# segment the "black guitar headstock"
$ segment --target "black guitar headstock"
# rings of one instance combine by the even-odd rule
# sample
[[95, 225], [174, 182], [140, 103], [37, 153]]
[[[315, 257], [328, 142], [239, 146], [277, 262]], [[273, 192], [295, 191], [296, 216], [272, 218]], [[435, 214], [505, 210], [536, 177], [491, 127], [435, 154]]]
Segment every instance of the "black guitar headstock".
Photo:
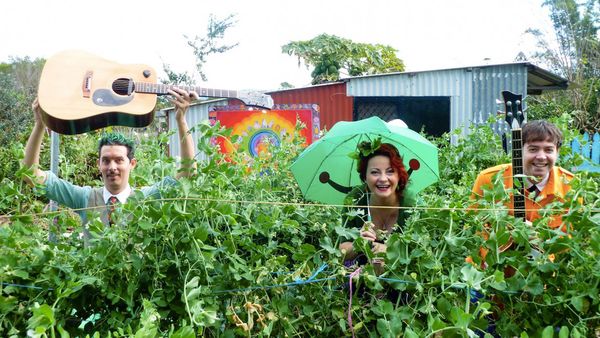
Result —
[[509, 91], [502, 91], [505, 109], [505, 120], [509, 125], [513, 129], [521, 129], [522, 125], [524, 121], [524, 116], [522, 106], [522, 95], [513, 93]]

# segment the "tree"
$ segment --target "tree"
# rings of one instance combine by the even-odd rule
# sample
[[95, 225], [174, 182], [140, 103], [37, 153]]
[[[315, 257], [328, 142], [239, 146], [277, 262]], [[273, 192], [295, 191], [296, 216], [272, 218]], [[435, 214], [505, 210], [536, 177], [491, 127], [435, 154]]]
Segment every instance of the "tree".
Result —
[[41, 59], [32, 60], [27, 57], [23, 58], [11, 58], [9, 63], [4, 63], [0, 64], [0, 131], [0, 146], [5, 146], [16, 140], [30, 127], [31, 115], [31, 111], [30, 106], [36, 94], [40, 76], [45, 60]]
[[338, 80], [341, 74], [355, 76], [404, 71], [404, 62], [396, 56], [397, 50], [390, 46], [379, 44], [356, 43], [348, 39], [338, 37], [334, 35], [322, 34], [312, 39], [304, 41], [293, 41], [283, 46], [281, 52], [297, 56], [299, 67], [303, 60], [307, 67], [313, 66], [314, 70], [311, 74], [313, 84]]
[[526, 31], [536, 39], [538, 50], [532, 55], [532, 59], [546, 65], [555, 72], [568, 79], [572, 84], [571, 88], [565, 92], [549, 93], [537, 99], [530, 106], [530, 112], [537, 118], [545, 118], [567, 112], [571, 113], [574, 119], [576, 127], [580, 129], [600, 129], [600, 42], [598, 34], [600, 19], [600, 3], [596, 0], [588, 0], [584, 2], [573, 0], [545, 0], [543, 6], [548, 7], [553, 25], [555, 38], [555, 45], [548, 41], [542, 32], [536, 29], [530, 29]]
[[[188, 40], [187, 45], [191, 47], [196, 58], [196, 70], [203, 81], [207, 80], [206, 75], [202, 69], [207, 61], [206, 59], [209, 55], [225, 53], [235, 47], [240, 43], [236, 43], [229, 45], [220, 43], [224, 37], [227, 29], [235, 25], [235, 15], [232, 14], [221, 20], [210, 14], [206, 36], [195, 36], [192, 40], [186, 35], [183, 36]], [[179, 84], [192, 85], [194, 81], [194, 75], [187, 72], [179, 73], [172, 70], [169, 64], [163, 63], [163, 71], [167, 74], [167, 78], [162, 80], [163, 83], [170, 84]]]

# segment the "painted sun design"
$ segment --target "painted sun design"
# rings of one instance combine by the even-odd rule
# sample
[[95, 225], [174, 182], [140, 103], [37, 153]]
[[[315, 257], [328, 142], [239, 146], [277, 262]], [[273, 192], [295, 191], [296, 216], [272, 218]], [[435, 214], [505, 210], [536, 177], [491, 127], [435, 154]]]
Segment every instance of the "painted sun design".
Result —
[[292, 134], [295, 126], [290, 120], [277, 114], [262, 113], [261, 111], [250, 114], [246, 117], [234, 125], [232, 129], [232, 135], [236, 135], [240, 138], [235, 143], [239, 144], [239, 149], [247, 152], [254, 157], [267, 150], [269, 144], [276, 146], [280, 144], [282, 139]]

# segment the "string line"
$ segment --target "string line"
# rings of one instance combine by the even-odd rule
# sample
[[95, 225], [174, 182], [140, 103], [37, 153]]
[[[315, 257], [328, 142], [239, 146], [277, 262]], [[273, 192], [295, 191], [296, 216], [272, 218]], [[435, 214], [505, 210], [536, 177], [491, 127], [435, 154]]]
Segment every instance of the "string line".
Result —
[[[370, 206], [366, 205], [327, 204], [319, 203], [307, 203], [289, 202], [267, 201], [245, 200], [227, 199], [188, 197], [179, 197], [175, 198], [169, 198], [147, 199], [139, 200], [138, 203], [166, 202], [171, 201], [180, 201], [184, 200], [189, 201], [218, 202], [229, 204], [257, 204], [266, 205], [289, 206], [316, 207], [360, 208], [366, 208]], [[377, 208], [386, 209], [413, 210], [440, 211], [468, 211], [472, 212], [491, 211], [499, 212], [500, 211], [514, 211], [514, 208], [483, 208], [470, 206], [468, 207], [439, 207], [417, 206], [377, 206]], [[61, 214], [63, 210], [47, 211], [36, 213], [27, 213], [15, 215], [3, 215], [1, 216], [9, 219], [14, 218], [30, 216], [49, 216]], [[69, 208], [69, 210], [76, 212], [99, 210], [105, 209], [107, 206], [93, 206], [95, 207], [77, 208]], [[554, 212], [559, 212], [566, 213], [570, 209], [554, 208], [543, 209]], [[592, 208], [591, 213], [600, 213], [600, 208]], [[527, 212], [538, 211], [541, 209], [523, 209]]]

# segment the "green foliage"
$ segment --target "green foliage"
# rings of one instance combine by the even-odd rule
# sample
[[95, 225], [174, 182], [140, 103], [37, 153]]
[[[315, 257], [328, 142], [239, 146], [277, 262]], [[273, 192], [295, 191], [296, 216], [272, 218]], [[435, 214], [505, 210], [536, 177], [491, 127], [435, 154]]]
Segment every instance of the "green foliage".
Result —
[[21, 139], [32, 123], [30, 118], [31, 110], [31, 104], [36, 94], [40, 74], [45, 60], [41, 59], [31, 60], [27, 57], [23, 58], [13, 58], [9, 64], [4, 63], [0, 64], [0, 128], [3, 132], [0, 135], [0, 147], [6, 146], [17, 139]]
[[[211, 157], [211, 161], [200, 163], [196, 176], [182, 180], [177, 188], [163, 191], [163, 200], [145, 200], [135, 196], [115, 214], [115, 220], [128, 226], [105, 228], [97, 219], [88, 224], [93, 237], [87, 245], [77, 238], [82, 226], [66, 211], [57, 215], [28, 215], [40, 208], [33, 195], [17, 182], [7, 180], [0, 187], [2, 205], [12, 217], [0, 230], [0, 336], [111, 336], [116, 337], [275, 336], [349, 336], [347, 275], [338, 248], [340, 234], [353, 232], [340, 226], [340, 209], [305, 203], [288, 168], [300, 150], [299, 143], [286, 142], [248, 163], [235, 156], [227, 160], [212, 148], [208, 137], [228, 132], [203, 125], [197, 127], [207, 138], [198, 146]], [[568, 235], [546, 228], [543, 218], [529, 227], [507, 215], [505, 208], [492, 202], [494, 194], [504, 193], [499, 188], [486, 192], [478, 212], [469, 210], [469, 192], [476, 173], [484, 167], [506, 161], [497, 137], [486, 127], [475, 128], [453, 148], [447, 138], [439, 139], [441, 182], [423, 192], [403, 231], [389, 237], [385, 273], [377, 278], [368, 264], [355, 282], [351, 312], [357, 337], [473, 336], [488, 326], [488, 313], [498, 313], [497, 332], [502, 336], [550, 336], [557, 327], [561, 336], [591, 336], [598, 326], [600, 266], [596, 257], [600, 254], [599, 177], [583, 174], [574, 183], [566, 204], [553, 207], [570, 209], [565, 218], [572, 226]], [[131, 176], [136, 186], [152, 183], [166, 174], [173, 174], [177, 164], [161, 154], [167, 135], [140, 141], [138, 154], [139, 164]], [[487, 269], [480, 269], [464, 262], [466, 256], [477, 258], [480, 245], [490, 250]], [[516, 249], [502, 253], [497, 248], [508, 238], [507, 225], [512, 226]], [[48, 231], [57, 225], [75, 228], [49, 243]], [[533, 259], [529, 238], [535, 238], [543, 253]], [[508, 279], [502, 271], [509, 264], [519, 272]], [[77, 140], [95, 150], [96, 135], [89, 135], [89, 141]], [[487, 222], [490, 235], [486, 241], [478, 234]], [[493, 299], [502, 300], [503, 311]], [[370, 256], [369, 246], [360, 246]], [[327, 268], [313, 276], [325, 263]]]
[[334, 35], [322, 34], [312, 39], [304, 41], [294, 41], [282, 46], [282, 52], [291, 55], [297, 55], [299, 64], [303, 61], [307, 66], [313, 66], [314, 70], [311, 74], [314, 84], [338, 80], [343, 69], [347, 75], [354, 76], [402, 71], [404, 67], [403, 61], [396, 56], [397, 50], [389, 46], [378, 44], [357, 43]]
[[532, 29], [527, 31], [536, 39], [538, 49], [532, 56], [532, 60], [540, 62], [571, 82], [568, 90], [547, 93], [529, 102], [528, 113], [530, 118], [543, 119], [559, 116], [566, 112], [572, 114], [575, 118], [575, 127], [581, 130], [597, 130], [600, 126], [600, 112], [599, 108], [600, 92], [600, 43], [598, 32], [600, 25], [600, 3], [594, 0], [579, 1], [573, 0], [545, 0], [544, 4], [549, 10], [554, 29], [554, 38], [557, 43], [552, 43], [547, 40], [547, 36], [538, 30]]

